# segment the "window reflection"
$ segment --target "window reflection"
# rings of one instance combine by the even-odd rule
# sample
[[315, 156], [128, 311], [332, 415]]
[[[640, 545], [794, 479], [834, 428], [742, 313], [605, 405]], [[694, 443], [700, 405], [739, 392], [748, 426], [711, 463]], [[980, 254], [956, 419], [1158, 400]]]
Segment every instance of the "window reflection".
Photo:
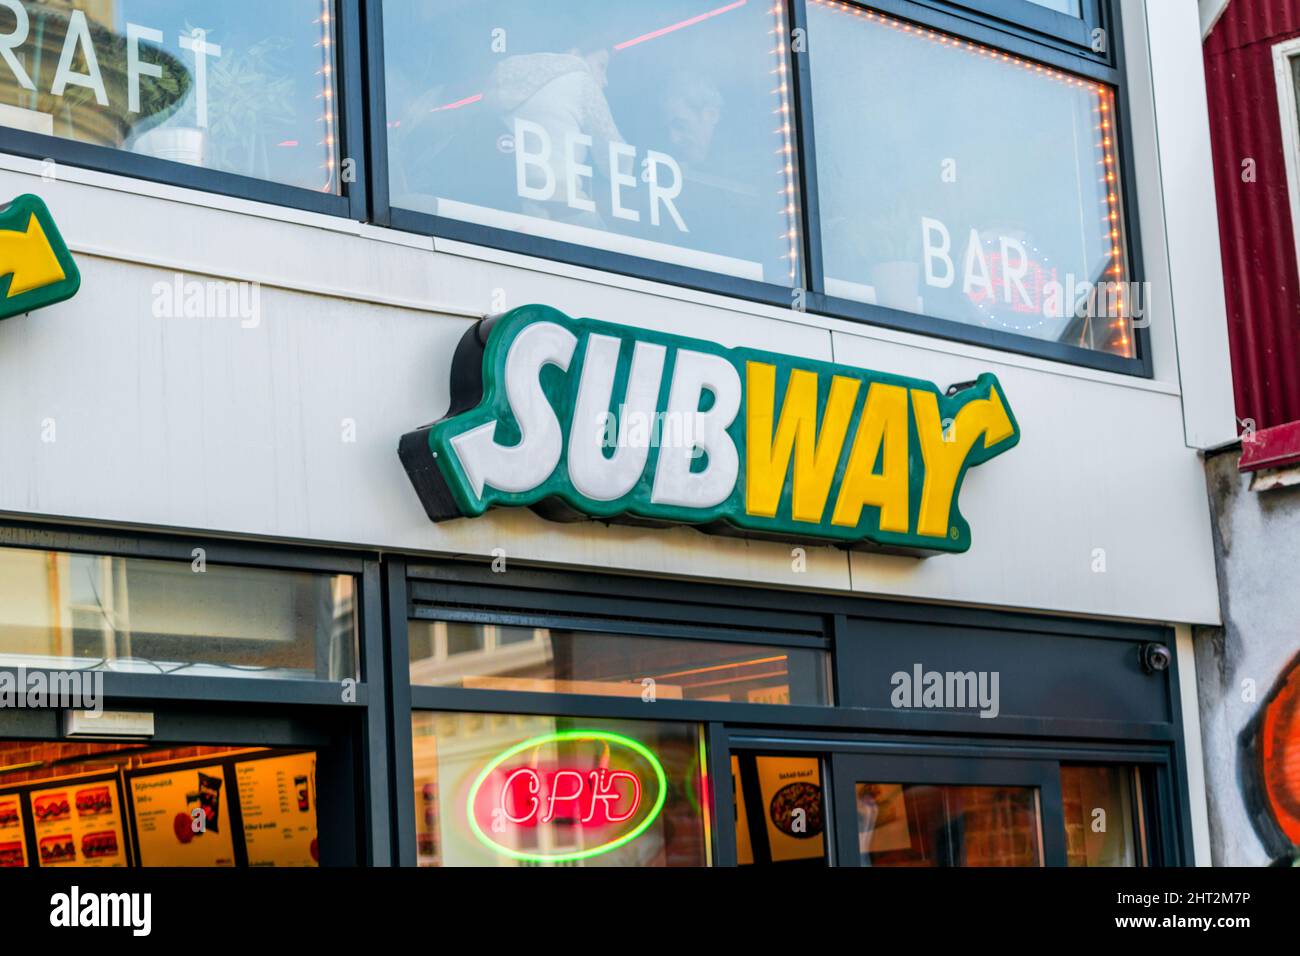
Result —
[[1026, 787], [951, 786], [857, 782], [855, 789], [860, 855], [862, 866], [982, 867], [1031, 867], [1043, 865], [1040, 814], [1037, 789]]
[[705, 640], [644, 637], [591, 632], [438, 621], [410, 621], [408, 634], [411, 680], [416, 684], [498, 690], [749, 703], [818, 705], [831, 704], [828, 653], [819, 649], [734, 643]]
[[1134, 767], [1098, 765], [1062, 765], [1061, 782], [1067, 841], [1068, 865], [1074, 867], [1133, 867], [1139, 865], [1141, 847], [1136, 830], [1138, 817], [1135, 796], [1137, 779]]
[[809, 8], [820, 208], [827, 291], [830, 295], [998, 331], [1130, 357], [1136, 354], [1129, 320], [1148, 305], [1128, 280], [1120, 191], [1115, 100], [1110, 87], [869, 10], [833, 0], [811, 0]]
[[336, 163], [336, 111], [333, 77], [333, 0], [224, 0], [220, 3], [186, 0], [8, 0], [0, 5], [0, 45], [8, 55], [0, 60], [0, 125], [325, 192], [339, 193]]
[[335, 680], [356, 676], [355, 579], [349, 576], [201, 564], [81, 554], [0, 548], [0, 667], [96, 669], [154, 674]]
[[781, 6], [755, 0], [661, 0], [653, 4], [611, 4], [598, 0], [571, 0], [562, 5], [542, 0], [387, 0], [383, 6], [391, 193], [397, 207], [747, 278], [791, 285], [797, 276], [798, 242], [789, 84]]

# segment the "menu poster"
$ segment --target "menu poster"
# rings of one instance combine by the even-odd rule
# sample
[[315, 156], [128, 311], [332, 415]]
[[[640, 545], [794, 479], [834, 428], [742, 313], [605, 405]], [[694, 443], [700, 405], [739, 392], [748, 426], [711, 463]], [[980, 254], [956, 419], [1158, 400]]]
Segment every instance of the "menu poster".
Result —
[[815, 757], [775, 756], [761, 756], [756, 759], [763, 805], [767, 811], [766, 822], [772, 862], [822, 857], [824, 853], [820, 759]]
[[0, 868], [19, 868], [27, 866], [26, 843], [26, 832], [23, 820], [20, 794], [12, 792], [0, 795]]
[[40, 786], [27, 791], [31, 806], [38, 866], [124, 867], [129, 865], [119, 780], [116, 773], [106, 774], [101, 773], [59, 780], [42, 781]]
[[192, 764], [141, 768], [127, 773], [140, 866], [149, 867], [234, 867], [236, 863], [229, 811], [227, 779], [222, 764], [200, 765]]
[[319, 865], [315, 784], [316, 758], [313, 752], [240, 761], [235, 764], [248, 866], [310, 867]]

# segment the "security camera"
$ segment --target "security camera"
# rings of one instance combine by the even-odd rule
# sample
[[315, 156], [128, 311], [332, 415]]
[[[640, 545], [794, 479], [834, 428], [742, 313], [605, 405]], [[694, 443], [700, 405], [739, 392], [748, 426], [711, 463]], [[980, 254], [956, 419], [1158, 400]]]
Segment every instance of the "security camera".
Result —
[[1140, 649], [1140, 656], [1143, 669], [1149, 673], [1156, 673], [1168, 670], [1172, 661], [1172, 654], [1168, 646], [1160, 643], [1150, 642], [1142, 645]]

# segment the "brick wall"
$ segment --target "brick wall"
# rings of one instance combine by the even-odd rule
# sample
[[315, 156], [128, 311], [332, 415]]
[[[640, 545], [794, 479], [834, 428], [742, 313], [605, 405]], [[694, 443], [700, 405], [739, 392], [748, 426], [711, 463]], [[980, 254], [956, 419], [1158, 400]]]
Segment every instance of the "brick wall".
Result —
[[[100, 770], [112, 769], [114, 765], [99, 758], [111, 753], [121, 755], [116, 765], [131, 766], [223, 753], [234, 748], [210, 746], [187, 746], [157, 749], [145, 744], [116, 743], [16, 741], [0, 741], [0, 788], [12, 785]], [[42, 766], [6, 772], [4, 768], [27, 764], [34, 761], [40, 761]], [[72, 758], [86, 758], [94, 763], [80, 762]]]

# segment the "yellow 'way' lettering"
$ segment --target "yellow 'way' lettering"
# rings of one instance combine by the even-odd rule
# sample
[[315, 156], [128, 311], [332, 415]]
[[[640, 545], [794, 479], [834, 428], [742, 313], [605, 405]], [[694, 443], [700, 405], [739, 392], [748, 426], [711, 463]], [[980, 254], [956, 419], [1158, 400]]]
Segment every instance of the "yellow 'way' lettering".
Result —
[[752, 361], [747, 364], [747, 430], [746, 513], [773, 518], [776, 514], [793, 455], [792, 519], [820, 524], [850, 422], [861, 381], [841, 376], [833, 376], [820, 433], [817, 426], [818, 374], [797, 368], [790, 373], [779, 419], [774, 426], [776, 366]]
[[988, 399], [971, 400], [957, 412], [951, 424], [951, 435], [945, 436], [934, 392], [917, 389], [910, 391], [925, 470], [917, 530], [918, 534], [933, 537], [943, 537], [948, 534], [948, 524], [956, 483], [964, 463], [979, 436], [983, 434], [986, 449], [1014, 434], [1014, 427], [995, 388], [990, 390]]
[[[875, 382], [870, 385], [852, 450], [832, 517], [832, 523], [837, 526], [856, 527], [860, 520], [862, 508], [868, 505], [880, 508], [879, 531], [906, 534], [909, 523], [908, 413], [907, 390], [903, 387]], [[880, 474], [873, 471], [878, 456], [882, 459]]]

